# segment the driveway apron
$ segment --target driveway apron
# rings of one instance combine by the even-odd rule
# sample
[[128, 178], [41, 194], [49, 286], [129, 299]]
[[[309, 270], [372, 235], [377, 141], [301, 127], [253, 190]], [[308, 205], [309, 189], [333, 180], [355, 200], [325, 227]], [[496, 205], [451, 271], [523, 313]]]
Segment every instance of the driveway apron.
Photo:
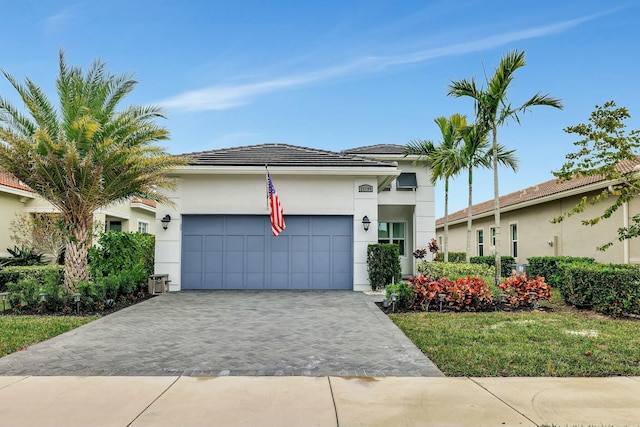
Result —
[[375, 306], [373, 297], [350, 291], [184, 291], [163, 294], [144, 302], [109, 315], [69, 332], [0, 359], [0, 375], [100, 375], [144, 376], [171, 375], [200, 376], [298, 376], [443, 376], [436, 366]]

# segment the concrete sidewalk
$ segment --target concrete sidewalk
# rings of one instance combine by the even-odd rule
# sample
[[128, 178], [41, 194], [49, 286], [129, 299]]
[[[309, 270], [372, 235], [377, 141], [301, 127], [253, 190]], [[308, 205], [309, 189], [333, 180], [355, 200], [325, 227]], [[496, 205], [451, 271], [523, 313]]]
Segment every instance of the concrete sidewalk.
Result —
[[154, 426], [296, 426], [512, 426], [569, 425], [640, 426], [640, 377], [582, 378], [449, 378], [403, 377], [184, 377], [177, 376], [147, 377], [14, 377], [0, 377], [0, 426], [131, 427]]

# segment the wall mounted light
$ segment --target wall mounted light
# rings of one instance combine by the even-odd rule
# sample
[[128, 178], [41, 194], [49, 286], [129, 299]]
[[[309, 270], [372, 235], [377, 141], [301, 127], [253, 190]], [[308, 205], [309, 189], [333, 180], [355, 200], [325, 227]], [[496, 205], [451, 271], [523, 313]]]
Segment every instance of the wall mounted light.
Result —
[[370, 219], [365, 215], [362, 219], [362, 221], [363, 227], [365, 231], [368, 231], [371, 223]]
[[546, 242], [548, 243], [547, 244], [551, 247], [553, 247], [553, 242], [554, 241], [550, 240]]
[[171, 220], [171, 216], [168, 214], [161, 219], [162, 224], [162, 228], [166, 231]]

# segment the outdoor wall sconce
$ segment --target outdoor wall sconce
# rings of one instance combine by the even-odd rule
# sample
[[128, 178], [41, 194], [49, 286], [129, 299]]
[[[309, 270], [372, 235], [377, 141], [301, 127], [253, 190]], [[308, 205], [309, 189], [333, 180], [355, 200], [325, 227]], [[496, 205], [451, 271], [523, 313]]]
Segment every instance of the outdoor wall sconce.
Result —
[[3, 313], [6, 309], [6, 301], [8, 293], [9, 292], [2, 292], [1, 294], [0, 292], [0, 296], [2, 300], [2, 303]]
[[368, 231], [371, 223], [370, 219], [366, 215], [362, 218], [362, 222], [364, 230], [364, 231]]
[[171, 216], [168, 214], [161, 219], [162, 224], [162, 228], [166, 231], [171, 220]]
[[553, 247], [553, 242], [554, 241], [550, 240], [546, 242], [548, 243], [547, 244], [551, 247]]

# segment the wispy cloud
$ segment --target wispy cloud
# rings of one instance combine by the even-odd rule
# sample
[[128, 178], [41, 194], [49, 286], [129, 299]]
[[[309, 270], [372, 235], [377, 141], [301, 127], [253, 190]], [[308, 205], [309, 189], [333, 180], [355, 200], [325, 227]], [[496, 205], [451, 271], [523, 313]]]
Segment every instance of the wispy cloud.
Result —
[[187, 92], [163, 100], [158, 103], [171, 111], [192, 111], [224, 110], [246, 105], [260, 95], [290, 89], [343, 77], [380, 71], [391, 66], [423, 62], [434, 59], [465, 54], [490, 49], [521, 40], [532, 39], [563, 32], [602, 15], [598, 14], [587, 17], [565, 21], [545, 26], [491, 36], [478, 40], [411, 52], [407, 54], [388, 56], [374, 56], [364, 57], [342, 64], [310, 72], [291, 75], [264, 81], [234, 85], [220, 85]]
[[45, 33], [49, 35], [58, 31], [62, 29], [67, 26], [69, 22], [73, 20], [77, 8], [72, 6], [56, 14], [50, 16], [45, 19], [43, 28]]

